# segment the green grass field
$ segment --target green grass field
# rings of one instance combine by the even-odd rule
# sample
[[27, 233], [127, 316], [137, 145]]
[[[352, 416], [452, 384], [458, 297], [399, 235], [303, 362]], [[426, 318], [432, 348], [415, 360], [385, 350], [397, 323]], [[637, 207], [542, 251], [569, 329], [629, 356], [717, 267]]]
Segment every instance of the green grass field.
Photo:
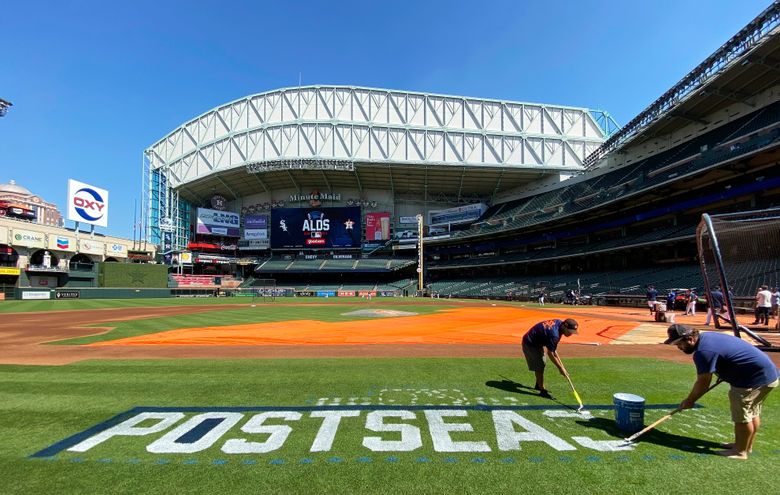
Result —
[[[27, 301], [15, 300], [3, 301], [0, 305], [0, 313], [83, 310], [96, 309], [127, 308], [162, 307], [171, 306], [191, 306], [214, 305], [252, 304], [252, 297], [224, 297], [216, 298], [211, 297], [207, 298], [158, 298], [136, 299], [76, 299]], [[278, 298], [279, 302], [295, 302], [295, 304], [322, 304], [324, 300], [317, 298]], [[345, 299], [360, 300], [357, 298], [341, 298]], [[262, 301], [258, 299], [257, 304], [262, 304]]]
[[[0, 472], [4, 474], [3, 493], [532, 493], [708, 493], [725, 490], [776, 493], [776, 467], [780, 459], [780, 408], [777, 393], [769, 397], [754, 455], [746, 462], [713, 456], [718, 443], [732, 439], [725, 385], [715, 389], [700, 401], [701, 408], [679, 413], [626, 451], [621, 441], [627, 434], [616, 429], [611, 398], [615, 392], [635, 393], [647, 398], [646, 425], [669, 411], [686, 395], [695, 377], [694, 365], [644, 359], [567, 359], [567, 365], [589, 414], [579, 416], [568, 384], [554, 372], [547, 379], [555, 400], [543, 399], [527, 388], [534, 380], [520, 359], [326, 359], [89, 361], [65, 366], [0, 366]], [[254, 308], [241, 298], [209, 299], [101, 300], [4, 302], [0, 312], [245, 303], [246, 307], [210, 312], [118, 322], [110, 334], [70, 340], [71, 345], [184, 327], [285, 320], [291, 318], [291, 307], [258, 302]], [[297, 299], [294, 318], [327, 321], [353, 319], [342, 314], [367, 307], [357, 298], [344, 305], [322, 305], [322, 299]], [[116, 435], [84, 448], [97, 434], [135, 418], [144, 419], [127, 431], [145, 435]], [[392, 307], [422, 313], [448, 308], [446, 300], [439, 305], [413, 305]]]
[[[644, 396], [650, 404], [675, 404], [686, 394], [695, 374], [692, 365], [636, 359], [572, 359], [566, 362], [592, 417], [553, 417], [573, 412], [574, 399], [562, 376], [551, 375], [548, 381], [557, 401], [543, 399], [509, 381], [532, 385], [532, 377], [517, 359], [312, 359], [307, 360], [141, 361], [86, 362], [62, 367], [0, 366], [0, 470], [3, 474], [3, 493], [571, 493], [703, 493], [728, 492], [775, 493], [780, 455], [780, 417], [777, 397], [770, 396], [754, 455], [747, 461], [735, 461], [710, 455], [715, 443], [730, 439], [731, 432], [725, 386], [717, 388], [700, 401], [702, 408], [680, 413], [643, 438], [632, 451], [598, 451], [583, 445], [572, 437], [600, 442], [621, 440], [625, 435], [615, 429], [611, 405], [614, 392], [631, 392]], [[83, 452], [61, 451], [46, 458], [31, 458], [33, 454], [138, 406], [182, 408], [184, 417], [167, 430], [143, 436], [115, 436]], [[177, 426], [205, 411], [226, 411], [241, 415], [234, 425], [208, 447], [193, 453], [149, 453], [146, 448]], [[272, 440], [269, 433], [241, 431], [260, 409], [299, 412], [299, 420], [270, 418], [267, 425], [289, 425], [288, 436], [276, 449], [262, 453], [231, 454], [221, 450], [228, 440], [242, 439], [259, 444]], [[502, 450], [491, 408], [506, 408], [530, 422], [512, 426], [518, 434], [538, 427], [574, 448], [560, 451], [544, 441], [515, 439], [518, 449]], [[312, 451], [325, 422], [316, 411], [351, 410], [358, 416], [342, 418], [328, 449]], [[385, 418], [385, 424], [407, 424], [407, 431], [371, 431], [366, 422], [384, 408], [406, 410], [412, 416]], [[435, 417], [442, 405], [466, 415], [442, 417], [451, 430], [469, 425], [473, 431], [442, 431], [425, 413], [427, 407]], [[365, 437], [379, 437], [386, 450], [365, 447]], [[646, 424], [664, 414], [667, 409], [647, 409]], [[157, 420], [146, 420], [137, 427], [151, 427]], [[403, 440], [408, 450], [400, 450], [397, 443]], [[204, 408], [202, 412], [183, 409], [189, 407]]]

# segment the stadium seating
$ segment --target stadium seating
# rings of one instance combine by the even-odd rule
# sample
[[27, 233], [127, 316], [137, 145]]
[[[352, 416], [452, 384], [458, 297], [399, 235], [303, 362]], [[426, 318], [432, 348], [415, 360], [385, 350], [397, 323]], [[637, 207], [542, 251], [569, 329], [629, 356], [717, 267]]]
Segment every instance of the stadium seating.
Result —
[[589, 272], [577, 274], [563, 274], [547, 276], [510, 277], [463, 280], [441, 280], [431, 284], [431, 289], [444, 296], [450, 295], [454, 297], [504, 297], [511, 293], [522, 298], [534, 298], [543, 289], [548, 297], [548, 301], [553, 302], [561, 299], [567, 290], [578, 290], [584, 295], [604, 295], [611, 294], [644, 295], [648, 284], [652, 284], [662, 293], [668, 289], [681, 287], [702, 288], [703, 284], [698, 265], [690, 265], [681, 267], [660, 268], [653, 270], [642, 269], [607, 272]]
[[256, 273], [292, 272], [296, 271], [313, 272], [319, 272], [336, 271], [341, 272], [358, 271], [395, 271], [416, 264], [416, 259], [376, 258], [342, 259], [314, 259], [310, 260], [302, 259], [289, 260], [289, 259], [273, 258], [265, 261], [256, 269]]
[[452, 238], [463, 238], [483, 236], [488, 233], [512, 230], [542, 223], [597, 207], [602, 207], [625, 196], [656, 187], [672, 179], [677, 179], [759, 149], [780, 140], [780, 102], [759, 110], [756, 114], [747, 116], [725, 125], [706, 134], [630, 166], [594, 176], [586, 180], [570, 184], [568, 188], [561, 188], [512, 202], [494, 206], [486, 211], [479, 221], [469, 229], [452, 233]]

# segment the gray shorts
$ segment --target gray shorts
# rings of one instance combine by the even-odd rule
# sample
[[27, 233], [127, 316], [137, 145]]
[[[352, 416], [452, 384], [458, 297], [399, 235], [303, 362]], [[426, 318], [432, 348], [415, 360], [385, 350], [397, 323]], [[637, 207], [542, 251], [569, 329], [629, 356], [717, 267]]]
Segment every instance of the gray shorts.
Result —
[[531, 346], [523, 342], [522, 349], [530, 371], [544, 371], [546, 358], [545, 357], [543, 348]]

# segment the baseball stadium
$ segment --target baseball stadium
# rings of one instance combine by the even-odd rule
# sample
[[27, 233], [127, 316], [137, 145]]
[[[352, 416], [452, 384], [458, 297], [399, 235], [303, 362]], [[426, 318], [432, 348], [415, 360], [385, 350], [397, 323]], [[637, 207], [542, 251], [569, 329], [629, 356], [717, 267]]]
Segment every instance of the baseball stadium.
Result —
[[[136, 239], [120, 239], [64, 229], [56, 206], [42, 200], [21, 204], [32, 193], [13, 183], [0, 190], [0, 356], [0, 465], [7, 493], [599, 493], [775, 493], [780, 462], [780, 407], [776, 391], [780, 336], [780, 7], [775, 2], [622, 127], [605, 111], [570, 106], [342, 85], [312, 85], [269, 90], [225, 103], [185, 122], [142, 151], [142, 209]], [[108, 192], [78, 182], [68, 200], [84, 223], [98, 225]], [[704, 356], [718, 341], [726, 351], [705, 371]], [[769, 378], [744, 380], [745, 359]], [[34, 224], [38, 207], [46, 209], [46, 227]]]

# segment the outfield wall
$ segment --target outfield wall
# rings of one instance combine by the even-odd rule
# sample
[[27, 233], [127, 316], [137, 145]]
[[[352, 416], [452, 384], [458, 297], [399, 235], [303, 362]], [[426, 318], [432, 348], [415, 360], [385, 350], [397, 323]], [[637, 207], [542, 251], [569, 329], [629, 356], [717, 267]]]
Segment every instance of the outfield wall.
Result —
[[99, 267], [98, 278], [98, 283], [99, 287], [109, 287], [126, 288], [130, 287], [149, 288], [167, 288], [168, 282], [167, 266], [155, 264], [125, 263], [101, 263]]

